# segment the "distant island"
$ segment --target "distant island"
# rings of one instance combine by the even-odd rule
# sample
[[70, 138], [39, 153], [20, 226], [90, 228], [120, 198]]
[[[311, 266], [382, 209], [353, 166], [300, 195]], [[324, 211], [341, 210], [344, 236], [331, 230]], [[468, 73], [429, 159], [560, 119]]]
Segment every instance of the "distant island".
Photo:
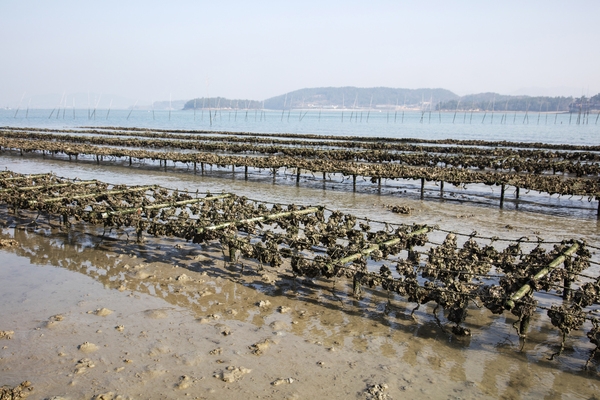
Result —
[[209, 98], [195, 98], [184, 103], [183, 110], [214, 109], [262, 109], [279, 110], [302, 109], [343, 110], [350, 109], [403, 110], [486, 111], [587, 112], [600, 109], [600, 93], [588, 99], [585, 95], [580, 98], [540, 96], [512, 96], [493, 93], [484, 93], [459, 96], [447, 89], [403, 89], [382, 87], [368, 88], [346, 87], [327, 87], [323, 88], [306, 88], [290, 92], [261, 101], [244, 99], [229, 99], [221, 97]]

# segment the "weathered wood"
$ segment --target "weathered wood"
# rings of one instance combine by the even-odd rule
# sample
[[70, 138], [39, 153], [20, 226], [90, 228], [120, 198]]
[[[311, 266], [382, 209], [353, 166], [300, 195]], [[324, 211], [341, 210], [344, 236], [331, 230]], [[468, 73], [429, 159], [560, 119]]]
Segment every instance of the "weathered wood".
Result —
[[505, 184], [502, 184], [501, 187], [500, 204], [500, 208], [502, 209], [504, 204], [505, 188]]

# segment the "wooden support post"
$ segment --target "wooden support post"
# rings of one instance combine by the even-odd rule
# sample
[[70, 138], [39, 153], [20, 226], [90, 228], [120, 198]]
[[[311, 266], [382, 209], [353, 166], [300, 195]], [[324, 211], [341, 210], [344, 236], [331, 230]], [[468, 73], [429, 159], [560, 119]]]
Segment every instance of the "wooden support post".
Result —
[[378, 180], [378, 191], [381, 192], [381, 177], [379, 177]]
[[356, 189], [356, 175], [352, 175], [353, 179], [353, 190], [355, 193]]
[[302, 169], [298, 168], [296, 170], [296, 183], [299, 184], [301, 170]]
[[201, 174], [204, 175], [204, 162], [201, 162]]
[[322, 175], [323, 181], [327, 180], [326, 179], [326, 172], [323, 172]]
[[501, 210], [503, 208], [505, 192], [505, 184], [502, 184], [501, 187], [500, 205]]
[[440, 181], [440, 196], [443, 197], [444, 189], [444, 181]]
[[424, 192], [425, 178], [421, 178], [421, 183], [420, 196], [422, 200], [424, 197]]
[[571, 299], [572, 292], [571, 285], [572, 281], [573, 282], [568, 276], [564, 278], [563, 283], [564, 287], [563, 294], [563, 300], [568, 301]]
[[516, 191], [515, 193], [516, 199], [519, 199], [520, 192], [520, 188], [518, 187], [516, 187]]
[[132, 158], [130, 155], [129, 160], [129, 166], [133, 165], [132, 164]]
[[273, 179], [273, 183], [275, 183], [276, 177], [276, 173], [277, 169], [276, 168], [272, 168]]
[[245, 169], [245, 180], [248, 180], [248, 167], [246, 164]]
[[96, 155], [97, 166], [98, 164], [99, 166], [100, 162], [99, 155]]
[[197, 172], [197, 163], [195, 160], [193, 164], [194, 166], [194, 174], [198, 173]]
[[164, 169], [166, 173], [167, 170], [167, 160], [164, 160]]

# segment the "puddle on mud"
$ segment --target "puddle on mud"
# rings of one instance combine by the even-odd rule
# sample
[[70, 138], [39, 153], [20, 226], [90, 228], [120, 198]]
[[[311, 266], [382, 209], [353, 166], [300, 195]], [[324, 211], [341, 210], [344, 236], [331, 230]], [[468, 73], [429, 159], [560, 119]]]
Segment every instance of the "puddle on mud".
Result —
[[[414, 322], [409, 315], [414, 306], [395, 297], [389, 307], [386, 293], [367, 291], [361, 300], [353, 299], [348, 281], [297, 281], [268, 269], [258, 272], [256, 266], [227, 266], [218, 245], [204, 247], [180, 241], [148, 239], [142, 246], [124, 237], [102, 239], [97, 232], [75, 224], [69, 232], [61, 231], [54, 220], [47, 226], [42, 218], [36, 231], [19, 226], [2, 230], [1, 238], [16, 239], [18, 246], [0, 250], [0, 283], [0, 331], [15, 331], [12, 339], [0, 339], [0, 383], [14, 386], [27, 379], [35, 387], [29, 399], [42, 399], [54, 396], [86, 398], [109, 393], [134, 398], [233, 398], [264, 397], [297, 399], [310, 398], [518, 398], [547, 397], [590, 398], [596, 396], [600, 384], [597, 359], [588, 372], [582, 370], [591, 346], [581, 331], [571, 336], [564, 354], [553, 362], [546, 359], [559, 347], [560, 338], [545, 317], [536, 317], [522, 352], [511, 315], [491, 316], [484, 310], [470, 309], [466, 324], [474, 332], [471, 338], [459, 339], [443, 332], [432, 318], [430, 307], [421, 307]], [[133, 184], [153, 183], [192, 190], [230, 191], [263, 200], [305, 204], [322, 204], [361, 216], [394, 222], [439, 224], [442, 228], [512, 237], [539, 235], [549, 240], [579, 237], [598, 243], [598, 222], [469, 206], [301, 188], [151, 171], [142, 174], [120, 167], [99, 168], [65, 163], [49, 164], [24, 160], [10, 168], [18, 172], [32, 173], [52, 169], [59, 175]], [[416, 209], [408, 217], [391, 214], [381, 204], [395, 202]]]

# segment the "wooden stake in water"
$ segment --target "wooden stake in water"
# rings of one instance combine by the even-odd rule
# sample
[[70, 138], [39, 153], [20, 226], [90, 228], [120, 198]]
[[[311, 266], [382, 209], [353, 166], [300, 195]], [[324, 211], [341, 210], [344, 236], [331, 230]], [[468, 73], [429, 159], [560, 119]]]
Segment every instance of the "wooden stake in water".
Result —
[[127, 120], [129, 120], [129, 118], [133, 110], [136, 106], [139, 100], [136, 100], [135, 104], [134, 105], [130, 111], [127, 117]]
[[528, 117], [528, 111], [530, 103], [529, 101], [527, 104], [526, 111], [523, 122], [524, 125], [526, 120], [527, 120], [527, 124], [529, 122]]
[[18, 105], [17, 109], [15, 113], [14, 118], [16, 118], [21, 105], [23, 99], [26, 93], [27, 92], [24, 92]]
[[111, 109], [112, 103], [112, 98], [109, 104], [109, 106], [106, 117], [106, 120], [108, 120], [108, 117]]
[[458, 100], [454, 115], [453, 120], [453, 124], [455, 123], [455, 119], [457, 114], [457, 110], [458, 111], [461, 100], [459, 97], [459, 100]]
[[428, 123], [431, 123], [432, 104], [433, 103], [432, 96], [430, 97], [429, 108], [429, 114]]
[[283, 120], [284, 114], [287, 101], [287, 93], [285, 94], [284, 103], [282, 108], [281, 123]]
[[208, 96], [208, 105], [209, 117], [209, 121], [211, 128], [212, 126], [212, 113], [210, 105], [210, 99]]

